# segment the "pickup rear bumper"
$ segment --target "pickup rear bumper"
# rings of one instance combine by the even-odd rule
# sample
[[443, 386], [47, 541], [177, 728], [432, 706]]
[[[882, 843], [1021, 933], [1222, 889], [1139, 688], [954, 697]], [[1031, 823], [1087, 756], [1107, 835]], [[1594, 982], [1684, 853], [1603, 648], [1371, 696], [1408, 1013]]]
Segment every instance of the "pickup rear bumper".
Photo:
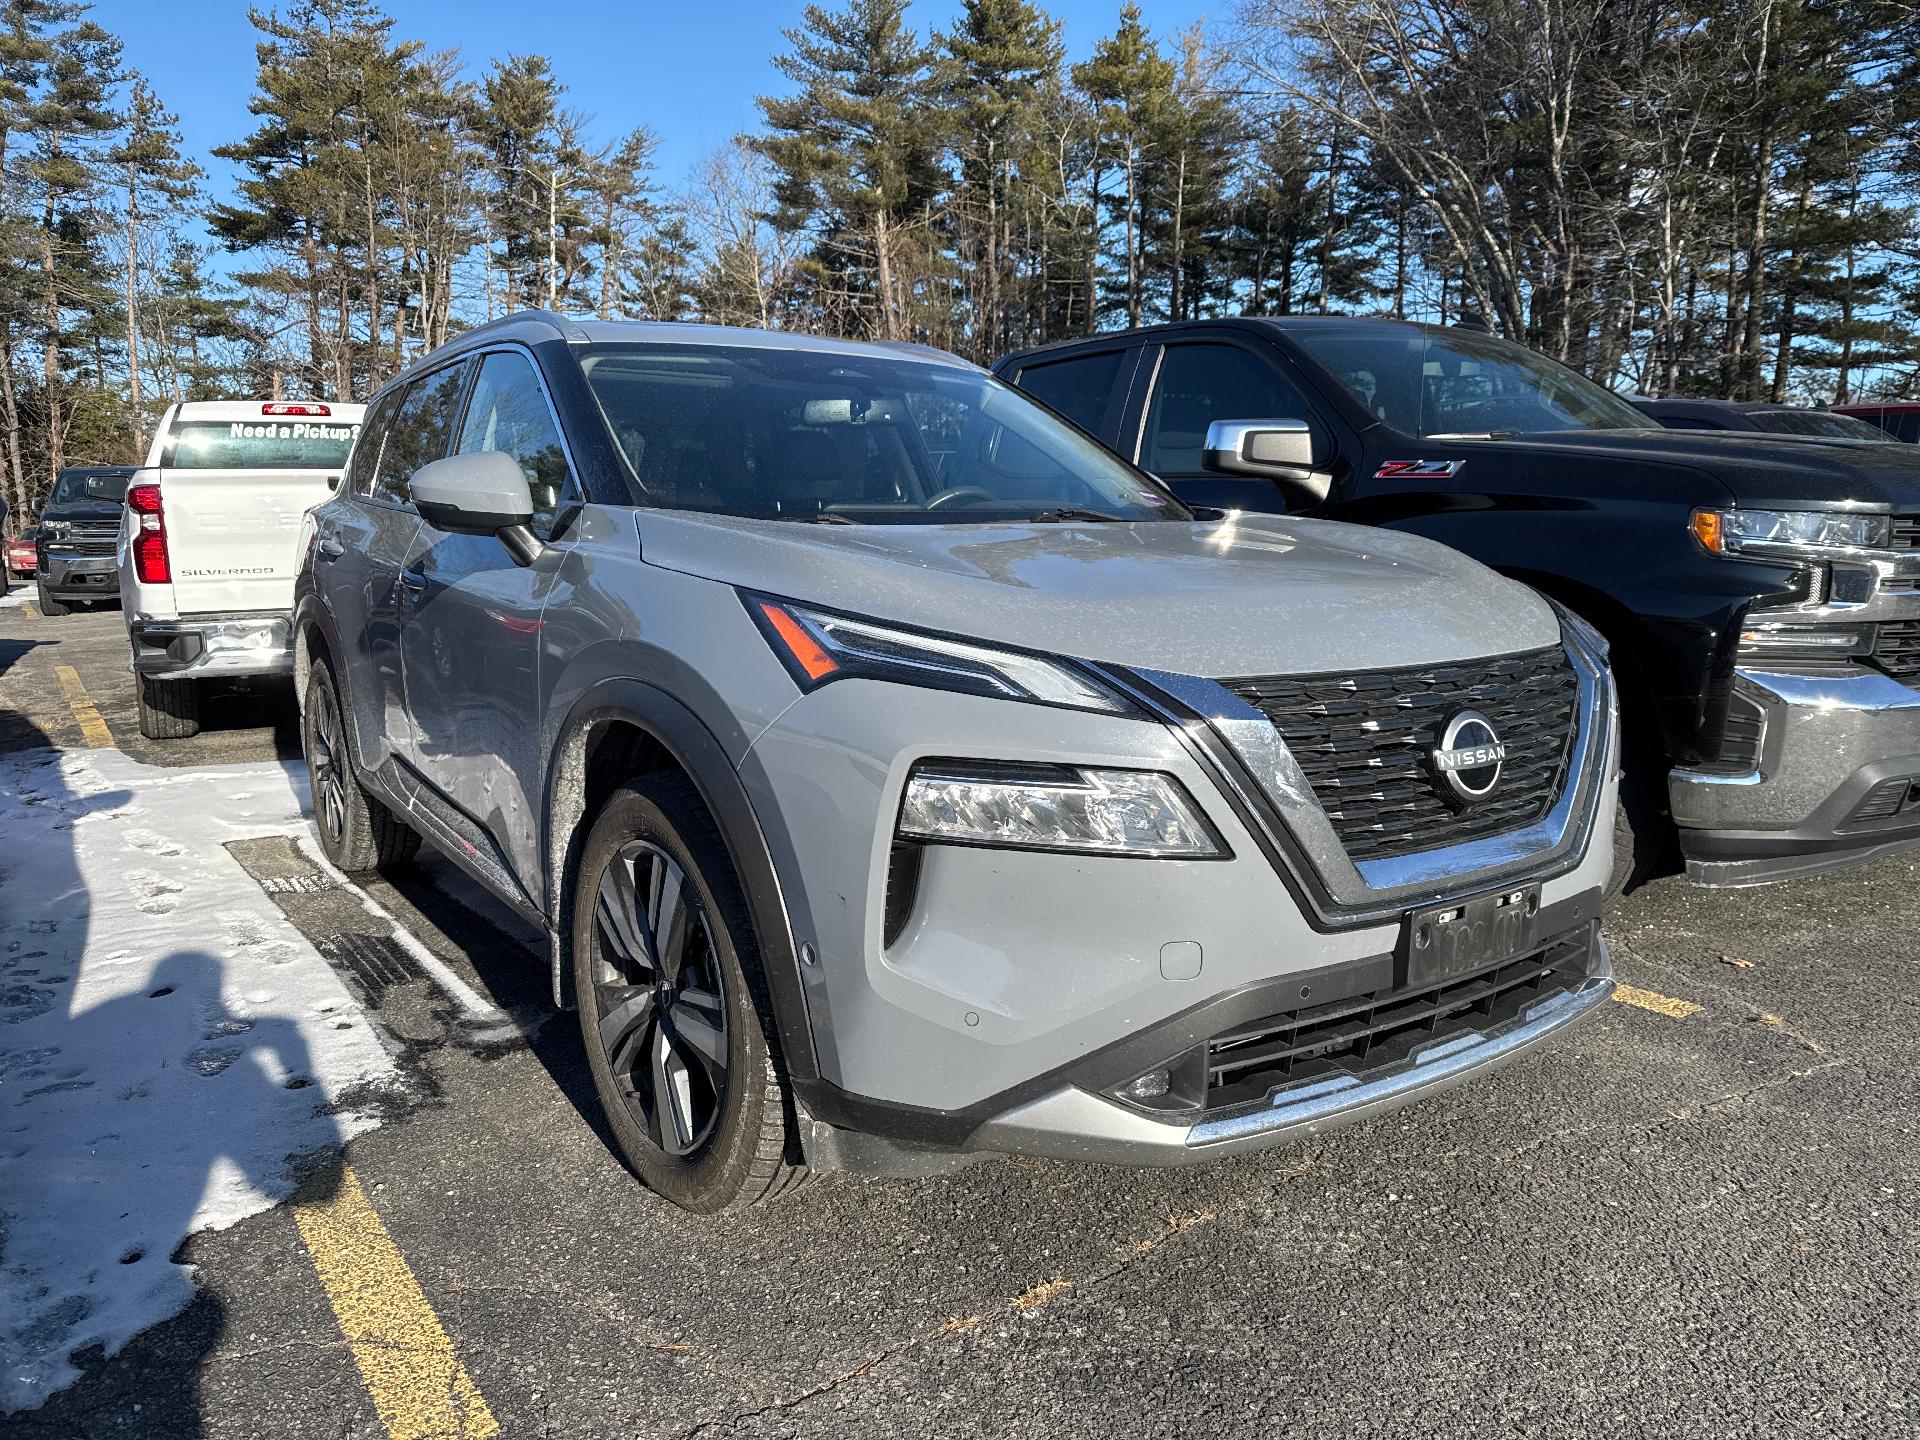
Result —
[[1750, 885], [1818, 873], [1920, 846], [1920, 692], [1886, 675], [1863, 668], [1818, 676], [1743, 669], [1737, 673], [1736, 698], [1757, 710], [1761, 729], [1752, 770], [1736, 775], [1677, 768], [1670, 775], [1669, 795], [1690, 879], [1718, 887]]
[[199, 678], [292, 674], [293, 666], [289, 618], [283, 614], [198, 615], [172, 620], [132, 620], [129, 625], [133, 672], [142, 675]]

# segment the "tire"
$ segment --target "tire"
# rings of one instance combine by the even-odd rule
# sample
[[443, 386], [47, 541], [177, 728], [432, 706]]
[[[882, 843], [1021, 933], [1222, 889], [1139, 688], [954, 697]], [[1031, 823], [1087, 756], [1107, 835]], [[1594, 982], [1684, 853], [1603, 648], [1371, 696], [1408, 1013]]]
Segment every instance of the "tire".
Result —
[[1668, 763], [1652, 717], [1626, 694], [1622, 698], [1622, 773], [1614, 829], [1614, 861], [1606, 898], [1617, 898], [1651, 879], [1669, 859], [1676, 842], [1666, 795], [1665, 779]]
[[335, 680], [327, 661], [317, 658], [311, 668], [301, 710], [302, 745], [309, 769], [315, 824], [325, 856], [339, 869], [352, 875], [398, 868], [411, 861], [419, 849], [420, 837], [361, 784]]
[[622, 1156], [649, 1188], [682, 1209], [714, 1214], [760, 1204], [798, 1187], [810, 1174], [794, 1161], [792, 1106], [746, 901], [718, 831], [693, 785], [680, 775], [643, 776], [613, 793], [585, 841], [574, 894], [571, 951], [582, 1033], [598, 1095]]
[[151, 739], [182, 739], [196, 735], [200, 731], [198, 687], [194, 680], [137, 675], [139, 729], [142, 735]]
[[51, 594], [43, 581], [36, 581], [38, 610], [45, 617], [57, 617], [69, 614], [72, 608], [70, 603], [56, 598]]

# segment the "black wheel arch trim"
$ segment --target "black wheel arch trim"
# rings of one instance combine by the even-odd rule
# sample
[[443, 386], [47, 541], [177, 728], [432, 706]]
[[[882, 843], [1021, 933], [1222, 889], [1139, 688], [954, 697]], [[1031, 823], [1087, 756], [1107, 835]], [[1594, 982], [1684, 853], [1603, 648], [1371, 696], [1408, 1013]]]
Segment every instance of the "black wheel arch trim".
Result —
[[803, 1095], [819, 1080], [819, 1069], [788, 907], [765, 835], [744, 785], [719, 739], [693, 711], [670, 693], [635, 678], [607, 678], [592, 685], [577, 698], [559, 728], [549, 755], [542, 854], [548, 893], [543, 899], [556, 942], [555, 965], [565, 971], [572, 922], [571, 905], [579, 852], [592, 821], [584, 807], [585, 755], [593, 731], [609, 723], [626, 723], [651, 737], [691, 780], [717, 825], [746, 899], [772, 1004], [787, 1078]]

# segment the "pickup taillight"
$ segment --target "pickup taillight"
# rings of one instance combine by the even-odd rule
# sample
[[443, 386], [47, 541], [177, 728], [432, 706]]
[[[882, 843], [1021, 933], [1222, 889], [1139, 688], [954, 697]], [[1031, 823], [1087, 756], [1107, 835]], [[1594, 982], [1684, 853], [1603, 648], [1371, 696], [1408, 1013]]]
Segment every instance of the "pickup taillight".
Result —
[[132, 541], [132, 552], [136, 576], [141, 583], [171, 583], [171, 574], [160, 486], [147, 484], [129, 487], [125, 501], [134, 518], [135, 531]]

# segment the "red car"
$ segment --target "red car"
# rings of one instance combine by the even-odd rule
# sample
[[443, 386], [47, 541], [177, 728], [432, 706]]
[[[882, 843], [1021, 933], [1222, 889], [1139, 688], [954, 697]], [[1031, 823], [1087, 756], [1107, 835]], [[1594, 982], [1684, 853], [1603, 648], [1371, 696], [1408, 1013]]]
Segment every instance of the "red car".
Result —
[[1867, 403], [1834, 405], [1830, 407], [1833, 413], [1853, 416], [1879, 427], [1896, 440], [1909, 443], [1920, 442], [1920, 402], [1888, 402], [1875, 404]]
[[5, 539], [5, 561], [7, 569], [13, 574], [25, 578], [32, 578], [37, 567], [36, 546], [38, 527], [30, 527], [19, 535]]

